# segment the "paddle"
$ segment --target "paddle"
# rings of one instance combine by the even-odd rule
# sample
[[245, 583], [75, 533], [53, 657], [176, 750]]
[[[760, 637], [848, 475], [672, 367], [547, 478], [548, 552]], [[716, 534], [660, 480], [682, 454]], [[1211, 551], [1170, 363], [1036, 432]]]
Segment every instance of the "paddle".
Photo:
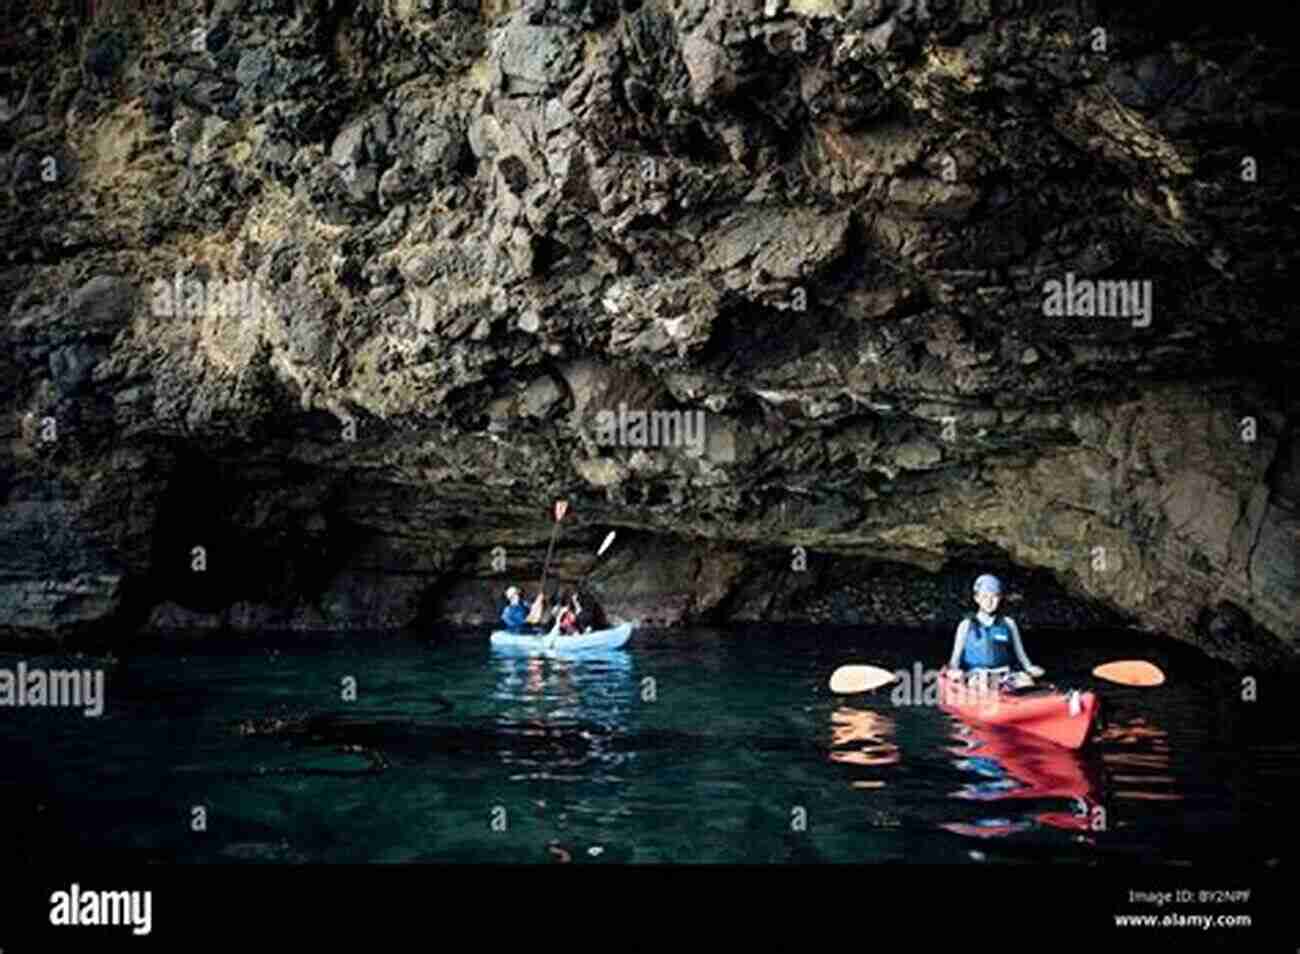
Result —
[[526, 620], [531, 625], [541, 623], [545, 598], [545, 580], [560, 524], [567, 510], [567, 502], [562, 500], [556, 502], [554, 507], [555, 523], [544, 564], [543, 572], [538, 594]]
[[859, 665], [845, 665], [834, 671], [830, 681], [830, 691], [842, 694], [868, 692], [890, 684], [898, 678], [895, 673], [875, 666]]
[[616, 536], [616, 531], [610, 531], [603, 540], [590, 567], [573, 587], [573, 591], [576, 599], [586, 580], [594, 570], [601, 557], [611, 546]]
[[574, 587], [578, 590], [594, 570], [600, 558], [609, 548], [612, 544], [616, 536], [616, 531], [611, 530], [607, 535], [598, 549], [596, 556], [591, 566]]
[[[616, 535], [616, 531], [611, 531], [604, 539], [597, 552], [596, 557], [596, 562], [611, 545]], [[553, 627], [548, 636], [555, 636], [559, 634], [561, 615], [556, 615]], [[595, 565], [595, 560], [592, 565], [582, 579], [585, 580]], [[579, 587], [575, 586], [575, 590]]]
[[[846, 665], [836, 670], [829, 681], [832, 692], [847, 694], [872, 691], [892, 683], [896, 678], [895, 674], [879, 667], [863, 665]], [[1165, 675], [1159, 668], [1149, 662], [1134, 660], [1124, 660], [1109, 663], [1096, 667], [1092, 674], [1099, 678], [1122, 685], [1142, 687], [1159, 686], [1165, 682]]]
[[1159, 668], [1149, 662], [1137, 660], [1122, 660], [1097, 666], [1091, 673], [1096, 677], [1123, 685], [1145, 687], [1159, 686], [1165, 682], [1165, 675]]

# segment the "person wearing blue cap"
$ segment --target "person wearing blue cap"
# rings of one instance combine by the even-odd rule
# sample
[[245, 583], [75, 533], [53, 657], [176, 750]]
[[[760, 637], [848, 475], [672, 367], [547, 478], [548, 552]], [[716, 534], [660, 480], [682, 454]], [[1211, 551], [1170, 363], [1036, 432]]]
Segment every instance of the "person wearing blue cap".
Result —
[[988, 672], [1011, 674], [1017, 668], [1029, 676], [1016, 673], [1013, 684], [1023, 687], [1032, 683], [1032, 677], [1041, 677], [1045, 670], [1032, 664], [1026, 655], [1017, 626], [1009, 617], [996, 615], [1002, 592], [1001, 580], [990, 574], [982, 574], [974, 583], [974, 599], [980, 610], [965, 617], [958, 627], [948, 667], [955, 675]]

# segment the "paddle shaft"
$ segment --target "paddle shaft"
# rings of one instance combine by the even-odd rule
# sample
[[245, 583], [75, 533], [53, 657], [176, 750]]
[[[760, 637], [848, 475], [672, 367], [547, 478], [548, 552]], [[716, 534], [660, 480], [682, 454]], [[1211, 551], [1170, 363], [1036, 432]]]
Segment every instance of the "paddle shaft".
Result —
[[545, 560], [541, 581], [539, 589], [543, 595], [545, 591], [545, 583], [551, 557], [558, 533], [560, 522], [557, 520], [555, 524]]
[[542, 621], [542, 614], [545, 601], [545, 584], [551, 558], [561, 522], [567, 505], [557, 502], [555, 513], [555, 522], [544, 563], [538, 594], [527, 619], [531, 623], [535, 625]]
[[604, 544], [598, 551], [592, 563], [575, 586], [575, 589], [580, 589], [594, 571], [604, 554], [612, 543], [613, 534], [611, 533]]

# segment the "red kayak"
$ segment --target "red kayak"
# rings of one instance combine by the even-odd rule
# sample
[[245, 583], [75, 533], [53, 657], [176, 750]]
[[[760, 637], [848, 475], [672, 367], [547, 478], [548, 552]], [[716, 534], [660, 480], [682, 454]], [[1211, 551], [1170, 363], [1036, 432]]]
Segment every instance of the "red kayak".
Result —
[[1093, 692], [1064, 692], [1050, 688], [1038, 688], [1021, 692], [997, 692], [981, 694], [969, 688], [959, 679], [953, 679], [945, 673], [940, 678], [940, 708], [971, 722], [1018, 730], [1070, 749], [1080, 748], [1088, 739], [1098, 710], [1097, 698]]

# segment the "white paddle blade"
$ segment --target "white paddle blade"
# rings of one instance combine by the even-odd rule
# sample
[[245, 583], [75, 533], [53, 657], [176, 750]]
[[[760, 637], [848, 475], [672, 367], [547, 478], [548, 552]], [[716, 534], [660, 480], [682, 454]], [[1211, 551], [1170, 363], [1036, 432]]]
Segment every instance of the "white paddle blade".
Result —
[[860, 665], [842, 666], [834, 672], [830, 681], [830, 690], [837, 693], [857, 693], [871, 691], [890, 684], [896, 680], [896, 674], [880, 667]]
[[1149, 662], [1136, 660], [1125, 660], [1112, 662], [1096, 667], [1092, 674], [1096, 677], [1123, 685], [1147, 687], [1159, 686], [1165, 682], [1165, 675], [1159, 668]]
[[605, 538], [598, 550], [597, 557], [601, 556], [610, 546], [614, 540], [616, 535], [616, 531], [610, 531], [608, 535]]

